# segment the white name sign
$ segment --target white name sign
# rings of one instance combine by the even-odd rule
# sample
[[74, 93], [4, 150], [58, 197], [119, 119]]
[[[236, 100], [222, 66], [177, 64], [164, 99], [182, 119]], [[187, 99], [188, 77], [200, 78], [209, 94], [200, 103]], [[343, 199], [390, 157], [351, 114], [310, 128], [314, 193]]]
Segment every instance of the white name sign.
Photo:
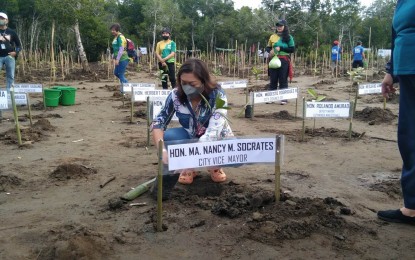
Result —
[[[151, 109], [150, 118], [152, 120], [156, 118], [157, 116], [161, 111], [165, 104], [166, 98], [168, 96], [150, 96]], [[175, 113], [171, 120], [175, 121], [179, 121]]]
[[272, 91], [256, 92], [252, 92], [253, 94], [254, 102], [255, 104], [260, 103], [283, 100], [293, 99], [297, 99], [298, 95], [298, 88], [286, 88], [288, 89], [284, 89]]
[[247, 81], [245, 80], [241, 80], [243, 81], [234, 81], [222, 82], [218, 82], [219, 85], [224, 89], [244, 88], [248, 87], [247, 86]]
[[42, 89], [42, 84], [14, 84], [14, 92], [17, 93], [42, 93], [43, 87]]
[[141, 88], [143, 87], [138, 88], [134, 87], [133, 90], [133, 95], [132, 95], [134, 100], [132, 101], [146, 101], [147, 97], [156, 96], [164, 96], [165, 98], [170, 94], [171, 90], [158, 90], [146, 88]]
[[306, 102], [306, 117], [316, 117], [333, 118], [337, 118], [341, 117], [344, 118], [348, 118], [350, 114], [350, 102]]
[[369, 84], [362, 84], [357, 87], [359, 87], [358, 92], [359, 95], [369, 94], [382, 93], [382, 90], [381, 83], [373, 83]]
[[144, 88], [151, 88], [153, 89], [157, 86], [153, 83], [124, 83], [122, 86], [123, 92], [126, 93], [130, 93], [132, 92], [132, 88], [137, 88], [135, 87]]
[[[27, 105], [27, 97], [26, 93], [16, 93], [14, 94], [15, 104], [18, 105]], [[11, 99], [11, 95], [9, 95], [8, 98], [8, 103], [11, 105], [12, 104]]]
[[228, 165], [247, 163], [270, 163], [275, 162], [276, 146], [276, 142], [275, 138], [262, 138], [260, 139], [240, 139], [224, 140], [211, 142], [195, 143], [175, 145], [169, 145], [167, 151], [169, 159], [169, 170], [173, 170], [189, 168], [195, 168], [215, 166]]
[[7, 91], [5, 90], [0, 90], [0, 110], [7, 109], [8, 109], [8, 98]]

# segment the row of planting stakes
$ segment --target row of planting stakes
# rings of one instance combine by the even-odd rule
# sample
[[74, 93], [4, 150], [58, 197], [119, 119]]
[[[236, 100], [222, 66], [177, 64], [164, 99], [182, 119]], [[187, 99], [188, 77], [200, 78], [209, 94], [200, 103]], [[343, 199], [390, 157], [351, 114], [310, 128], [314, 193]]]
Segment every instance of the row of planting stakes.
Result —
[[[30, 93], [43, 93], [43, 88], [42, 84], [13, 84], [10, 90], [10, 96], [5, 89], [0, 90], [0, 110], [7, 110], [11, 102], [15, 123], [17, 137], [19, 146], [22, 145], [21, 135], [18, 117], [17, 105], [27, 105], [30, 123], [31, 127], [33, 125], [31, 111], [30, 97]], [[43, 97], [44, 100], [44, 94]]]
[[[275, 179], [274, 192], [276, 204], [280, 201], [281, 175], [281, 169], [284, 153], [284, 135], [278, 135], [273, 137], [227, 139], [209, 142], [195, 142], [171, 145], [167, 146], [168, 162], [168, 167], [170, 171], [192, 168], [202, 168], [218, 166], [240, 167], [245, 164], [270, 163], [274, 163]], [[162, 232], [162, 193], [163, 155], [164, 141], [160, 140], [158, 144], [158, 164], [157, 185], [158, 189], [157, 198], [157, 231]]]

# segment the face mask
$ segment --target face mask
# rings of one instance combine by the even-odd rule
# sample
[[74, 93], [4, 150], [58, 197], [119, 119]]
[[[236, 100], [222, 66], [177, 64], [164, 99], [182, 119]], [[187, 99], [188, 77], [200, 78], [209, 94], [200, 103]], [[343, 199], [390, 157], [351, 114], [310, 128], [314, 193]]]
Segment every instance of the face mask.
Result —
[[4, 20], [0, 20], [0, 26], [2, 26], [6, 25], [6, 21]]
[[190, 85], [183, 85], [182, 88], [185, 94], [187, 95], [188, 99], [191, 99], [196, 97], [200, 95], [203, 91], [203, 87], [193, 87]]
[[168, 40], [169, 38], [169, 36], [162, 36], [163, 40]]

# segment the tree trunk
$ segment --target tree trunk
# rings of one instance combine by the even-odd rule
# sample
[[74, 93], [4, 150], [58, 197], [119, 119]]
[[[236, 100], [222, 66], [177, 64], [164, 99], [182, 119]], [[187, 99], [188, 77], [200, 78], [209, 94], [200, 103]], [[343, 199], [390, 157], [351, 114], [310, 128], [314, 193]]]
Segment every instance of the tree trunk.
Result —
[[79, 29], [79, 23], [77, 19], [74, 26], [74, 27], [76, 38], [76, 42], [78, 51], [82, 66], [83, 70], [87, 72], [91, 72], [85, 51], [83, 46]]

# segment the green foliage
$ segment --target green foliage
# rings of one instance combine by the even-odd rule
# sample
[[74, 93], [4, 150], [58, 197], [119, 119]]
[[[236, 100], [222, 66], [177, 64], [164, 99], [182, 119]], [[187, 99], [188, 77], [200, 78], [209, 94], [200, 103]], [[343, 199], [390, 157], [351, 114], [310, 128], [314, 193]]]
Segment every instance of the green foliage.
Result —
[[319, 102], [325, 99], [327, 97], [323, 95], [318, 95], [316, 91], [314, 89], [310, 88], [309, 89], [308, 87], [307, 92], [312, 98], [314, 100], [317, 102]]
[[253, 75], [254, 75], [256, 80], [260, 79], [259, 78], [260, 73], [262, 72], [261, 68], [255, 67], [256, 66], [252, 67], [251, 71]]

